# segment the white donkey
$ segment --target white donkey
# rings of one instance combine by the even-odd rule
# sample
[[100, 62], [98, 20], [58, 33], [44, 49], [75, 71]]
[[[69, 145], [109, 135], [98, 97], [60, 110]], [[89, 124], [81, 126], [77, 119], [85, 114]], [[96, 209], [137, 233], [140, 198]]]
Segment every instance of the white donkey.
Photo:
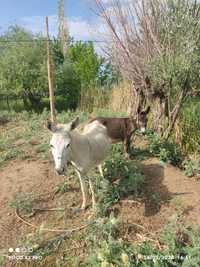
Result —
[[[59, 175], [63, 174], [67, 166], [67, 163], [70, 163], [74, 166], [79, 178], [80, 182], [83, 200], [82, 204], [81, 209], [85, 209], [87, 202], [87, 192], [84, 178], [88, 173], [90, 169], [101, 164], [105, 159], [110, 149], [111, 145], [111, 141], [107, 134], [106, 128], [100, 122], [96, 121], [87, 125], [84, 129], [82, 133], [76, 129], [79, 123], [79, 118], [76, 118], [75, 120], [67, 124], [56, 124], [49, 122], [47, 127], [51, 131], [53, 135], [50, 142], [51, 149], [53, 156], [55, 164], [55, 169]], [[93, 209], [95, 209], [95, 195], [93, 185], [91, 180], [88, 176], [90, 190], [91, 192]], [[101, 175], [103, 175], [101, 167], [100, 170]]]

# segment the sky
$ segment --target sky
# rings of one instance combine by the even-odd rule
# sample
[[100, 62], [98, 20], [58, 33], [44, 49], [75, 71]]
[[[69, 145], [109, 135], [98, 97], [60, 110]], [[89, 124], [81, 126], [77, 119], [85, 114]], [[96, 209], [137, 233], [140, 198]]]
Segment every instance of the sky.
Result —
[[[58, 7], [57, 0], [0, 0], [0, 34], [6, 31], [9, 26], [15, 24], [22, 26], [28, 30], [32, 31], [34, 33], [45, 33], [45, 16], [49, 16], [49, 22], [50, 34], [55, 36], [57, 33], [58, 24], [57, 23], [57, 19]], [[94, 0], [65, 0], [65, 14], [67, 15], [70, 34], [76, 40], [91, 40], [97, 39], [99, 35], [98, 33], [102, 26], [99, 17], [95, 14], [94, 9]], [[103, 0], [106, 4], [109, 0]]]

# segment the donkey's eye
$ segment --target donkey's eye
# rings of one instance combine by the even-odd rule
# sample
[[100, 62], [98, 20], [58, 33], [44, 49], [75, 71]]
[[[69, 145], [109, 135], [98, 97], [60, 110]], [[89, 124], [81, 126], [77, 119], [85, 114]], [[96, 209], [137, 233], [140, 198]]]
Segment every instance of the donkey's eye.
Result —
[[51, 148], [55, 147], [51, 144], [50, 143], [50, 148]]
[[65, 146], [67, 149], [70, 145], [70, 143]]

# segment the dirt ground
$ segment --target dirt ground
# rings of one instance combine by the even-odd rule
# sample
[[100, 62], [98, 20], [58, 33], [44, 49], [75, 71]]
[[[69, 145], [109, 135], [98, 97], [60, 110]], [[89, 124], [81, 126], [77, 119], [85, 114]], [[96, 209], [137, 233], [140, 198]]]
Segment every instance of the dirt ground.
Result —
[[[17, 247], [28, 234], [35, 232], [31, 226], [26, 225], [16, 217], [15, 210], [9, 206], [15, 196], [21, 192], [39, 194], [41, 198], [37, 205], [41, 208], [48, 207], [64, 207], [66, 212], [41, 212], [30, 218], [26, 219], [34, 225], [52, 228], [71, 228], [86, 223], [89, 215], [89, 209], [84, 213], [78, 215], [71, 212], [71, 207], [78, 206], [81, 202], [81, 195], [78, 182], [72, 185], [64, 195], [54, 194], [57, 185], [65, 179], [56, 175], [53, 167], [53, 163], [48, 160], [30, 159], [32, 160], [16, 160], [10, 161], [4, 166], [0, 168], [0, 245], [0, 250], [6, 252], [9, 247]], [[185, 176], [182, 171], [170, 165], [162, 166], [158, 160], [159, 159], [151, 158], [142, 162], [142, 167], [145, 177], [145, 182], [143, 190], [143, 197], [134, 201], [124, 199], [112, 208], [117, 212], [123, 223], [124, 227], [123, 231], [128, 240], [135, 239], [135, 231], [130, 230], [138, 225], [147, 231], [155, 234], [160, 232], [176, 214], [182, 213], [182, 221], [186, 224], [200, 225], [200, 181]], [[55, 215], [57, 219], [55, 222]]]

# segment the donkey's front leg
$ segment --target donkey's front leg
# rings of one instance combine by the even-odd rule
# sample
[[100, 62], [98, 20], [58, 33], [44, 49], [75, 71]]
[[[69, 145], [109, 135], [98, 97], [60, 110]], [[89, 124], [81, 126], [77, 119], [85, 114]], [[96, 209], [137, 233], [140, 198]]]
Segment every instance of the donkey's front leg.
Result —
[[95, 194], [93, 184], [90, 178], [89, 179], [89, 184], [92, 197], [92, 207], [95, 212], [96, 206]]
[[87, 191], [84, 179], [82, 177], [80, 172], [76, 170], [76, 171], [78, 175], [81, 187], [82, 195], [82, 200], [83, 198], [81, 209], [84, 210], [86, 209], [87, 199]]

